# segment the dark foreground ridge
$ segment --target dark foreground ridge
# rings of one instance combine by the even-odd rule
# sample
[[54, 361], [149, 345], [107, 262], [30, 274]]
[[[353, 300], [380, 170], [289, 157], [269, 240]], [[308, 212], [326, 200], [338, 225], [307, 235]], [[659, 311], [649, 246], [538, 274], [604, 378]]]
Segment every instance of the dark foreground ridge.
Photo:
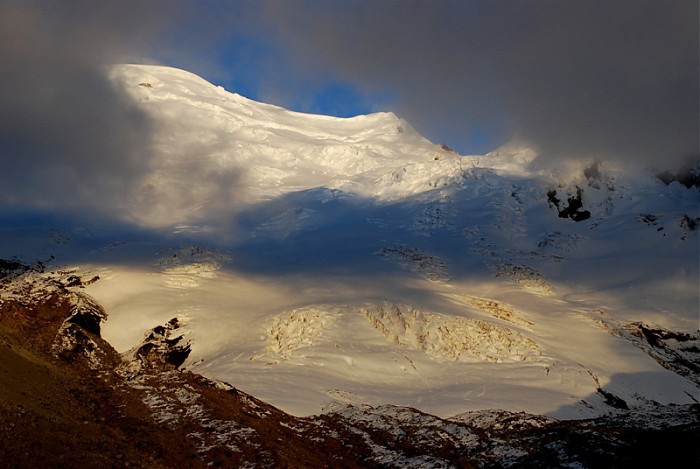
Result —
[[143, 343], [122, 357], [100, 337], [99, 323], [107, 317], [100, 305], [80, 291], [82, 280], [65, 271], [45, 273], [15, 261], [0, 261], [0, 466], [9, 468], [142, 467], [146, 468], [253, 467], [553, 467], [571, 465], [587, 467], [626, 467], [647, 462], [648, 449], [654, 447], [667, 466], [698, 464], [700, 457], [696, 446], [700, 423], [700, 406], [652, 406], [642, 411], [616, 410], [607, 417], [577, 421], [562, 421], [529, 414], [492, 410], [467, 413], [451, 419], [443, 419], [409, 408], [390, 406], [357, 406], [338, 404], [326, 413], [306, 418], [293, 417], [224, 383], [217, 383], [180, 368], [192, 346], [181, 333], [177, 317], [145, 333]]

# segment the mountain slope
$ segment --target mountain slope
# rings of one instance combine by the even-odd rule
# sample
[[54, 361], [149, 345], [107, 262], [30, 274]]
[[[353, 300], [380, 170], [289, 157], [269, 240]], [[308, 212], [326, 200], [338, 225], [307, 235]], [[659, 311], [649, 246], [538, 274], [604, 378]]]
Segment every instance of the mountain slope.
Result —
[[296, 416], [313, 415], [342, 403], [357, 406], [405, 405], [446, 418], [469, 411], [495, 408], [565, 418], [597, 417], [625, 408], [642, 410], [655, 405], [688, 405], [698, 401], [698, 189], [673, 182], [668, 185], [641, 168], [618, 168], [611, 164], [544, 165], [530, 149], [510, 147], [482, 156], [460, 156], [424, 139], [407, 123], [387, 112], [345, 119], [295, 113], [228, 93], [187, 72], [161, 67], [129, 65], [114, 68], [114, 79], [152, 119], [153, 135], [136, 192], [125, 194], [120, 225], [103, 227], [88, 220], [22, 222], [6, 219], [0, 255], [33, 261], [53, 257], [51, 264], [80, 277], [101, 279], [84, 287], [109, 313], [101, 334], [121, 354], [135, 348], [152, 328], [176, 318], [191, 352], [182, 366], [209, 378], [233, 383], [237, 388]]
[[356, 193], [363, 196], [384, 195], [399, 191], [383, 185], [375, 186], [374, 181], [408, 165], [418, 165], [432, 173], [441, 172], [444, 166], [459, 167], [459, 159], [454, 154], [428, 142], [406, 122], [391, 113], [379, 113], [346, 119], [297, 113], [274, 106], [255, 102], [212, 85], [190, 73], [165, 67], [145, 66], [122, 66], [113, 70], [114, 78], [154, 117], [157, 130], [148, 154], [154, 170], [142, 181], [142, 190], [132, 196], [132, 212], [140, 221], [150, 224], [191, 223], [208, 212], [229, 213], [238, 204], [271, 199], [290, 192], [319, 187]]
[[3, 270], [0, 279], [0, 412], [0, 459], [8, 467], [173, 467], [495, 467], [518, 465], [629, 465], [643, 462], [650, 442], [663, 448], [663, 460], [671, 465], [698, 462], [693, 443], [700, 424], [697, 406], [655, 406], [643, 412], [620, 411], [619, 415], [584, 421], [561, 421], [527, 414], [498, 411], [470, 412], [446, 421], [410, 408], [337, 404], [321, 415], [304, 418], [294, 418], [226, 384], [176, 370], [189, 349], [179, 334], [180, 325], [176, 319], [151, 329], [143, 343], [121, 358], [98, 334], [105, 311], [84, 292], [83, 284], [90, 281], [65, 272], [45, 273], [13, 261], [0, 261]]

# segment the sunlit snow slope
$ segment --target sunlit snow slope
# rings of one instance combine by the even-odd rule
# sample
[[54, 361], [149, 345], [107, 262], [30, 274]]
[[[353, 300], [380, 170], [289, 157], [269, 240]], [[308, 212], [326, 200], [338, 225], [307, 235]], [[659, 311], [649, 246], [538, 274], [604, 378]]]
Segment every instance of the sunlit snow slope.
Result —
[[[698, 189], [665, 184], [640, 168], [620, 168], [604, 163], [545, 167], [528, 148], [505, 148], [484, 156], [460, 156], [421, 137], [408, 123], [388, 112], [346, 119], [302, 114], [248, 100], [183, 71], [165, 67], [128, 65], [114, 68], [114, 78], [152, 119], [155, 139], [145, 151], [149, 171], [137, 190], [124, 201], [131, 219], [118, 232], [87, 225], [40, 224], [3, 230], [2, 256], [55, 257], [55, 264], [100, 278], [85, 290], [103, 304], [109, 316], [102, 335], [124, 353], [139, 343], [147, 330], [174, 317], [181, 318], [193, 351], [185, 366], [209, 377], [222, 380], [294, 414], [315, 414], [334, 402], [409, 405], [444, 417], [475, 409], [498, 408], [572, 418], [608, 413], [616, 396], [631, 407], [651, 403], [687, 403], [699, 398], [696, 375], [664, 369], [644, 338], [644, 327], [687, 334], [666, 340], [668, 348], [698, 359]], [[568, 203], [574, 213], [589, 212], [578, 221], [560, 215]], [[582, 207], [569, 204], [580, 196]]]
[[[212, 214], [229, 215], [240, 205], [272, 200], [292, 192], [315, 188], [337, 189], [360, 196], [385, 198], [404, 195], [427, 189], [429, 184], [460, 176], [458, 157], [422, 138], [409, 124], [390, 113], [380, 113], [346, 119], [297, 113], [275, 106], [259, 103], [228, 92], [184, 71], [163, 67], [125, 66], [115, 70], [114, 75], [144, 107], [154, 115], [157, 133], [146, 157], [154, 171], [142, 183], [142, 190], [132, 198], [132, 213], [139, 220], [152, 226], [192, 221], [202, 217], [211, 222]], [[407, 168], [414, 177], [406, 181]]]

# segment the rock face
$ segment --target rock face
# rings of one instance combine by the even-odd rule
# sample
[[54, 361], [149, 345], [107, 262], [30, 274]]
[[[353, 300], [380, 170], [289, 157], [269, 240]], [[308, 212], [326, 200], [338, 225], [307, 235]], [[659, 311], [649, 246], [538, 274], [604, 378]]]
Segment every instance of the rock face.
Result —
[[677, 182], [688, 188], [696, 187], [700, 187], [700, 161], [697, 156], [695, 157], [688, 157], [684, 163], [675, 171], [664, 171], [657, 174], [658, 178], [668, 185], [674, 182]]
[[583, 191], [580, 187], [576, 187], [576, 192], [567, 198], [566, 206], [557, 196], [557, 190], [552, 190], [547, 193], [547, 197], [550, 204], [554, 206], [557, 210], [560, 218], [569, 218], [576, 222], [584, 221], [591, 217], [590, 211], [586, 210], [582, 210], [583, 204], [582, 199]]
[[[629, 466], [644, 463], [650, 443], [664, 449], [667, 464], [689, 466], [700, 461], [694, 446], [700, 426], [699, 406], [653, 406], [644, 411], [627, 412], [612, 405], [609, 417], [580, 421], [560, 421], [530, 414], [493, 410], [470, 412], [446, 420], [406, 407], [334, 404], [323, 414], [306, 418], [295, 418], [230, 386], [179, 369], [193, 345], [186, 337], [186, 327], [178, 317], [148, 331], [142, 344], [122, 357], [99, 336], [99, 324], [107, 315], [95, 301], [77, 290], [79, 283], [67, 282], [66, 273], [43, 274], [30, 266], [0, 260], [0, 408], [0, 459], [6, 467], [146, 467], [150, 468], [211, 467], [427, 467], [580, 466]], [[673, 337], [666, 331], [638, 328], [651, 345], [670, 340], [689, 341], [687, 337]]]
[[183, 340], [184, 336], [178, 333], [182, 325], [181, 320], [175, 317], [163, 325], [154, 327], [146, 336], [142, 344], [136, 347], [133, 351], [129, 353], [131, 367], [141, 368], [152, 371], [170, 371], [179, 368], [184, 362], [191, 352], [191, 342]]

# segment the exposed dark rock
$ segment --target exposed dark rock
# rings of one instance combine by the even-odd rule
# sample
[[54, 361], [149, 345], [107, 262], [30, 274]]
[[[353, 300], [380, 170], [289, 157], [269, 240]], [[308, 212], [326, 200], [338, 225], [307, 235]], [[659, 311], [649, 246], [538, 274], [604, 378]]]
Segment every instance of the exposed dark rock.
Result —
[[90, 279], [86, 281], [83, 282], [83, 285], [89, 285], [93, 283], [94, 283], [100, 279], [101, 278], [97, 275], [95, 276], [94, 276]]
[[604, 398], [604, 402], [608, 405], [617, 409], [630, 410], [627, 404], [624, 400], [617, 396], [598, 387], [597, 392]]
[[97, 316], [91, 311], [77, 311], [68, 318], [68, 322], [79, 326], [89, 332], [96, 335], [100, 335], [100, 328], [101, 318]]
[[696, 230], [699, 222], [700, 222], [700, 218], [697, 217], [691, 218], [687, 215], [683, 215], [683, 216], [680, 222], [680, 226], [688, 231], [692, 231]]
[[693, 187], [700, 188], [700, 161], [697, 156], [692, 157], [688, 157], [681, 167], [677, 170], [673, 171], [668, 170], [655, 174], [659, 179], [668, 185], [674, 182], [677, 182], [689, 189]]
[[10, 260], [0, 259], [0, 279], [11, 277], [22, 274], [30, 269], [30, 267], [19, 262], [15, 260]]
[[582, 198], [583, 190], [577, 186], [575, 195], [573, 195], [567, 199], [567, 205], [562, 208], [561, 201], [557, 196], [557, 190], [552, 190], [548, 191], [547, 196], [550, 205], [554, 206], [558, 212], [559, 218], [569, 218], [576, 222], [584, 221], [590, 218], [591, 214], [589, 210], [582, 210], [583, 205]]
[[626, 324], [620, 332], [627, 337], [654, 359], [662, 366], [683, 376], [695, 383], [700, 385], [700, 363], [697, 359], [695, 349], [700, 350], [700, 334], [691, 334], [683, 332], [677, 332], [639, 322]]
[[101, 321], [107, 317], [106, 312], [97, 302], [87, 295], [83, 293], [70, 293], [69, 296], [71, 303], [68, 313], [70, 313], [66, 321], [80, 327], [93, 335], [100, 336], [101, 330]]
[[700, 223], [700, 217], [692, 217], [692, 218], [687, 215], [683, 215], [679, 221], [679, 225], [683, 232], [681, 239], [686, 240], [690, 232], [695, 231]]
[[[25, 300], [10, 294], [0, 305], [0, 459], [8, 467], [147, 467], [151, 468], [260, 467], [350, 468], [425, 467], [634, 467], [646, 464], [650, 447], [664, 448], [664, 463], [676, 467], [695, 467], [700, 461], [696, 446], [700, 423], [700, 406], [651, 406], [626, 410], [627, 402], [601, 389], [597, 390], [614, 410], [607, 416], [595, 419], [563, 421], [530, 414], [493, 410], [470, 412], [448, 420], [405, 407], [336, 404], [326, 413], [305, 418], [293, 417], [231, 386], [178, 369], [190, 347], [178, 318], [152, 329], [134, 355], [155, 366], [142, 366], [135, 377], [119, 372], [123, 361], [110, 345], [82, 325], [65, 318], [84, 318], [89, 310], [99, 317], [105, 312], [88, 297], [61, 288], [47, 280], [44, 298], [35, 287]], [[697, 348], [695, 336], [643, 325], [636, 330], [652, 344], [677, 343]], [[45, 346], [53, 341], [52, 351]]]
[[182, 325], [177, 318], [173, 318], [165, 324], [154, 327], [147, 335], [143, 343], [135, 351], [135, 359], [139, 360], [142, 366], [144, 366], [148, 369], [170, 370], [179, 368], [185, 361], [191, 352], [191, 343], [188, 341], [182, 344], [184, 336], [178, 333]]
[[590, 186], [596, 189], [600, 189], [601, 175], [600, 169], [601, 163], [598, 161], [596, 161], [588, 167], [584, 169], [584, 174]]
[[641, 222], [642, 222], [651, 226], [655, 226], [658, 225], [660, 218], [657, 216], [653, 214], [641, 214], [636, 218]]
[[99, 347], [96, 343], [85, 330], [75, 324], [66, 324], [60, 330], [52, 347], [53, 354], [59, 358], [70, 363], [74, 363], [80, 360], [85, 360], [91, 363], [91, 367], [96, 369], [101, 367], [100, 358], [94, 355], [99, 352]]
[[66, 279], [65, 283], [65, 287], [70, 287], [81, 286], [83, 285], [82, 281], [80, 277], [75, 275], [71, 275]]

